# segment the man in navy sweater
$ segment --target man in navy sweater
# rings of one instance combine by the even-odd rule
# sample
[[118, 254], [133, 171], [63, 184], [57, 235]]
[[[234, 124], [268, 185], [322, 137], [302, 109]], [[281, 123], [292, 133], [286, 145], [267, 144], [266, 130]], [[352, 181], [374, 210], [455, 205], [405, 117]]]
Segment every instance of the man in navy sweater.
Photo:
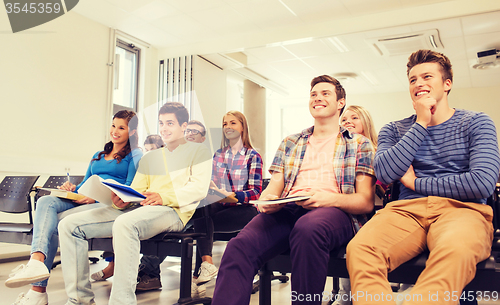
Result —
[[347, 263], [352, 285], [353, 304], [396, 304], [386, 274], [428, 248], [430, 252], [425, 269], [420, 275], [405, 304], [457, 304], [463, 289], [474, 277], [477, 263], [487, 258], [490, 253], [493, 232], [492, 221], [492, 209], [484, 202], [493, 192], [499, 175], [500, 159], [495, 126], [490, 117], [483, 113], [451, 108], [448, 103], [448, 95], [452, 87], [452, 72], [450, 60], [443, 54], [427, 50], [420, 50], [410, 55], [407, 67], [410, 94], [416, 114], [408, 118], [387, 124], [380, 131], [374, 165], [377, 178], [387, 184], [399, 180], [401, 184], [399, 200], [390, 203], [370, 220], [351, 241], [347, 249]]

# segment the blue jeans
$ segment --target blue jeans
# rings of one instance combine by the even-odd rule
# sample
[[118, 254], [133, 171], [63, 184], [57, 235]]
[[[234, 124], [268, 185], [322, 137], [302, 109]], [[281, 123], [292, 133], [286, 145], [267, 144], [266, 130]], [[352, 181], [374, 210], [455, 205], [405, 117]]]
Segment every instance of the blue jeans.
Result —
[[161, 273], [160, 265], [165, 259], [168, 256], [164, 255], [159, 257], [160, 256], [148, 255], [143, 255], [140, 262], [139, 269], [139, 276], [146, 275], [150, 276], [148, 277], [160, 278], [160, 271]]
[[[73, 201], [53, 196], [45, 196], [40, 198], [37, 202], [34, 220], [33, 237], [31, 247], [31, 253], [40, 252], [45, 255], [45, 260], [44, 262], [50, 272], [59, 243], [57, 227], [60, 219], [70, 214], [103, 206], [99, 203], [84, 205], [80, 205], [73, 202]], [[43, 281], [37, 282], [32, 284], [33, 286], [46, 287], [47, 285], [48, 279]]]
[[[50, 272], [58, 246], [58, 236], [57, 227], [59, 222], [58, 213], [74, 208], [79, 205], [72, 201], [53, 196], [43, 196], [37, 202], [34, 220], [33, 235], [31, 247], [31, 253], [40, 252], [45, 255], [45, 260], [44, 262]], [[34, 283], [31, 285], [45, 287], [47, 286], [48, 279], [43, 281]]]
[[137, 304], [135, 292], [140, 256], [140, 240], [148, 239], [162, 232], [173, 231], [181, 231], [184, 226], [177, 213], [172, 208], [165, 206], [143, 206], [127, 209], [122, 211], [108, 206], [70, 215], [61, 220], [59, 229], [63, 275], [67, 294], [69, 298], [68, 304], [91, 304], [94, 298], [89, 277], [88, 246], [87, 239], [96, 238], [112, 237], [115, 256], [115, 267], [113, 284], [110, 297], [109, 304]]

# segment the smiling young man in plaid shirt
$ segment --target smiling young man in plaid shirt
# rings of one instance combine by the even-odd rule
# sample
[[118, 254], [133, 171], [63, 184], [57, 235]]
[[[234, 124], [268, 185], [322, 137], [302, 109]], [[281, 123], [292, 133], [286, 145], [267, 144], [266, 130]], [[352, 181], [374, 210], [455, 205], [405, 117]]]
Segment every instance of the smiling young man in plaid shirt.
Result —
[[345, 105], [345, 91], [337, 79], [324, 75], [312, 79], [309, 106], [310, 112], [314, 119], [314, 126], [300, 133], [285, 138], [279, 148], [270, 169], [272, 176], [271, 182], [261, 196], [261, 201], [298, 195], [312, 195], [309, 200], [284, 204], [259, 204], [258, 208], [260, 212], [238, 235], [229, 242], [222, 259], [212, 304], [249, 304], [254, 275], [266, 261], [290, 248], [292, 264], [292, 288], [291, 299], [293, 304], [321, 304], [326, 277], [329, 254], [332, 250], [347, 243], [366, 220], [365, 214], [371, 212], [374, 206], [374, 191], [373, 148], [368, 139], [361, 135], [353, 134], [339, 126], [339, 117]]

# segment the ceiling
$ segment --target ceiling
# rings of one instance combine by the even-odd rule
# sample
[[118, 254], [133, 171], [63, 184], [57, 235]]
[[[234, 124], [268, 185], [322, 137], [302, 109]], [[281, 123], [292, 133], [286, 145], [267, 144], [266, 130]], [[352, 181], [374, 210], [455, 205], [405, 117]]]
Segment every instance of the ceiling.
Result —
[[[312, 77], [322, 74], [355, 73], [357, 77], [344, 83], [347, 91], [353, 94], [364, 94], [403, 91], [407, 90], [406, 73], [406, 63], [409, 53], [398, 55], [382, 55], [368, 43], [370, 39], [394, 35], [413, 34], [426, 30], [437, 29], [443, 48], [436, 49], [446, 54], [452, 62], [455, 74], [454, 86], [460, 88], [494, 86], [500, 86], [500, 68], [485, 70], [475, 70], [470, 67], [477, 62], [476, 52], [494, 48], [500, 49], [500, 11], [442, 19], [437, 16], [429, 21], [374, 30], [354, 31], [346, 34], [307, 36], [307, 29], [331, 21], [353, 20], [378, 13], [406, 11], [427, 5], [452, 5], [458, 1], [444, 0], [218, 0], [87, 0], [79, 2], [73, 11], [112, 28], [116, 28], [149, 43], [159, 49], [177, 48], [181, 46], [245, 38], [238, 49], [221, 49], [212, 54], [213, 48], [192, 48], [197, 53], [223, 68], [251, 74], [264, 85], [271, 84], [288, 93], [298, 86], [307, 85]], [[267, 33], [279, 33], [282, 40], [273, 40], [269, 43], [255, 45], [250, 37], [263, 36]], [[327, 33], [329, 29], [322, 29], [313, 33]], [[336, 46], [339, 42], [347, 48], [342, 50]], [[209, 50], [207, 55], [203, 50]]]
[[[445, 54], [449, 57], [452, 63], [454, 72], [454, 88], [461, 88], [500, 86], [500, 67], [484, 70], [476, 70], [471, 67], [477, 63], [477, 52], [495, 48], [500, 50], [500, 11], [495, 12], [398, 27], [315, 39], [308, 41], [275, 46], [259, 47], [245, 49], [243, 53], [247, 55], [247, 63], [246, 67], [274, 81], [288, 89], [304, 84], [308, 85], [312, 78], [320, 74], [354, 73], [358, 76], [354, 79], [346, 79], [343, 83], [348, 93], [363, 94], [404, 91], [409, 87], [406, 78], [406, 63], [411, 50], [400, 55], [382, 55], [368, 42], [373, 38], [421, 33], [425, 30], [437, 29], [443, 48], [435, 49]], [[335, 41], [343, 44], [347, 48], [342, 51], [335, 46]], [[214, 55], [208, 55], [209, 59]]]

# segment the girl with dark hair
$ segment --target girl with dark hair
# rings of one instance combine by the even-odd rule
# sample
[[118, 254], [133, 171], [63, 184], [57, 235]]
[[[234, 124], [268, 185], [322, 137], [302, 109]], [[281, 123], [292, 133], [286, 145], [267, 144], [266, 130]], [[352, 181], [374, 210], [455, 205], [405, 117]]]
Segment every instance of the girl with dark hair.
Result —
[[[87, 197], [74, 201], [53, 196], [45, 196], [38, 199], [34, 223], [30, 259], [27, 265], [21, 265], [14, 269], [10, 278], [4, 283], [8, 287], [13, 288], [22, 286], [32, 283], [32, 287], [27, 294], [21, 293], [14, 304], [48, 304], [46, 289], [49, 274], [58, 246], [58, 236], [57, 227], [59, 222], [58, 213], [83, 205], [94, 203], [93, 199]], [[63, 190], [76, 192], [90, 176], [97, 175], [104, 179], [112, 179], [123, 184], [130, 185], [135, 175], [138, 162], [142, 155], [142, 151], [138, 148], [137, 125], [137, 116], [133, 111], [121, 110], [114, 115], [110, 131], [111, 142], [106, 143], [103, 151], [96, 152], [91, 160], [84, 179], [79, 185], [74, 185], [68, 181], [58, 188]]]

